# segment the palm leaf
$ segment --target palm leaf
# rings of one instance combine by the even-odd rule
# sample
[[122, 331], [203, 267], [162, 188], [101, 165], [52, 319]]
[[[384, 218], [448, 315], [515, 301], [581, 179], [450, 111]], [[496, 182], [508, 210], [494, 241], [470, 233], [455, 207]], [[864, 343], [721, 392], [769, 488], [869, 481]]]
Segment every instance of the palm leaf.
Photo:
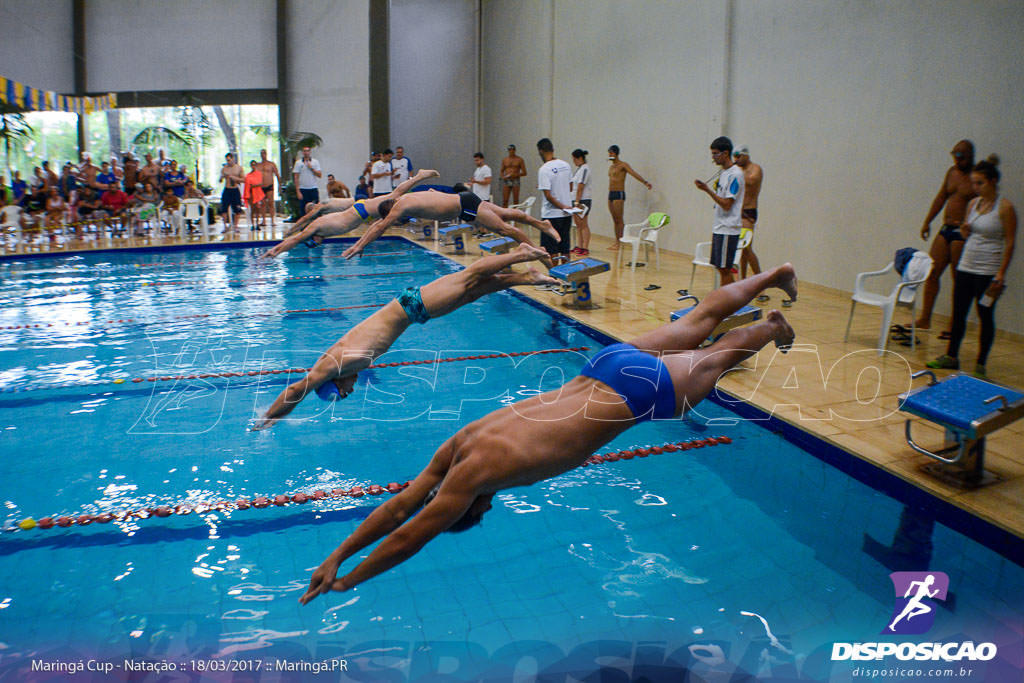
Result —
[[288, 135], [285, 141], [285, 146], [292, 157], [297, 156], [298, 152], [305, 147], [317, 147], [322, 146], [323, 142], [322, 138], [317, 134], [310, 132], [297, 131]]
[[191, 147], [193, 143], [192, 137], [186, 133], [182, 133], [162, 126], [152, 126], [142, 129], [133, 139], [133, 145], [145, 147], [151, 147], [155, 145], [165, 144], [169, 141], [175, 141], [187, 147]]

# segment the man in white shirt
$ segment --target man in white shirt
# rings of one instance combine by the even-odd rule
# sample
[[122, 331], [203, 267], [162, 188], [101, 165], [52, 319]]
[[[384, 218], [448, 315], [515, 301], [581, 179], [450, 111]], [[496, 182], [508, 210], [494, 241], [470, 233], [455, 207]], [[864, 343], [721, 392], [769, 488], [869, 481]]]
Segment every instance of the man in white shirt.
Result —
[[703, 181], [699, 180], [694, 181], [696, 187], [707, 194], [716, 204], [714, 213], [713, 226], [711, 263], [720, 273], [721, 287], [734, 281], [732, 269], [742, 227], [742, 210], [745, 187], [745, 181], [742, 169], [733, 163], [732, 153], [733, 145], [729, 138], [723, 136], [715, 139], [710, 146], [712, 162], [722, 167], [709, 182], [715, 183], [713, 188]]
[[546, 137], [537, 142], [538, 152], [544, 162], [538, 173], [537, 187], [543, 195], [541, 218], [548, 220], [559, 234], [561, 240], [557, 242], [545, 234], [541, 234], [541, 246], [549, 252], [556, 264], [568, 261], [570, 251], [571, 215], [569, 211], [572, 204], [572, 197], [570, 187], [572, 172], [568, 163], [555, 157], [552, 142]]
[[383, 154], [381, 159], [373, 163], [371, 170], [371, 177], [373, 181], [373, 196], [376, 197], [389, 194], [394, 190], [394, 184], [395, 172], [392, 163], [393, 151], [389, 148], [384, 150]]
[[301, 204], [303, 213], [306, 209], [307, 205], [311, 203], [315, 204], [319, 203], [318, 179], [322, 176], [321, 168], [318, 160], [311, 157], [311, 149], [305, 146], [302, 150], [302, 157], [295, 162], [293, 169], [293, 182], [300, 195], [302, 200]]
[[395, 149], [395, 155], [391, 162], [395, 174], [393, 182], [396, 188], [403, 182], [411, 177], [413, 173], [413, 168], [410, 159], [404, 155], [404, 148], [398, 145]]
[[473, 156], [476, 167], [473, 174], [472, 178], [469, 182], [471, 191], [483, 201], [490, 201], [491, 197], [491, 192], [492, 172], [489, 166], [485, 162], [484, 155], [480, 152], [476, 152]]

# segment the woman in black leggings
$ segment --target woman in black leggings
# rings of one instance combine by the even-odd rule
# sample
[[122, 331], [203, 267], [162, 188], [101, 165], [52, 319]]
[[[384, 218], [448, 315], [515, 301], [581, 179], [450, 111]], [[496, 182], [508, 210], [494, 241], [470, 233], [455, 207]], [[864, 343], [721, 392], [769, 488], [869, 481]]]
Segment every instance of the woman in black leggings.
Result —
[[1005, 275], [1013, 255], [1017, 222], [1016, 212], [1012, 204], [998, 194], [999, 173], [997, 156], [991, 155], [988, 159], [975, 165], [971, 174], [971, 183], [978, 196], [968, 204], [967, 218], [961, 229], [966, 241], [954, 281], [952, 327], [947, 353], [927, 363], [928, 367], [940, 369], [959, 369], [959, 349], [966, 330], [966, 321], [972, 302], [976, 302], [980, 323], [980, 341], [975, 376], [986, 376], [985, 364], [995, 336], [994, 309], [996, 301], [1005, 287]]

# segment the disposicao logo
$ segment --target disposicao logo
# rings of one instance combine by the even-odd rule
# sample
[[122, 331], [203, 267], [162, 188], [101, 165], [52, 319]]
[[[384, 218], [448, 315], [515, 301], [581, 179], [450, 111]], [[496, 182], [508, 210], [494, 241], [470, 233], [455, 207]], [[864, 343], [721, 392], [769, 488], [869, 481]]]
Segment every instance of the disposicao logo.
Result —
[[[926, 633], [934, 624], [936, 606], [934, 600], [946, 600], [950, 580], [944, 572], [894, 572], [889, 575], [895, 590], [895, 605], [888, 624], [881, 634], [886, 635], [912, 635]], [[943, 643], [933, 642], [916, 643], [912, 642], [881, 642], [833, 643], [831, 660], [879, 660], [893, 655], [900, 660], [986, 661], [994, 658], [997, 653], [996, 645], [988, 642], [976, 644], [972, 641]]]

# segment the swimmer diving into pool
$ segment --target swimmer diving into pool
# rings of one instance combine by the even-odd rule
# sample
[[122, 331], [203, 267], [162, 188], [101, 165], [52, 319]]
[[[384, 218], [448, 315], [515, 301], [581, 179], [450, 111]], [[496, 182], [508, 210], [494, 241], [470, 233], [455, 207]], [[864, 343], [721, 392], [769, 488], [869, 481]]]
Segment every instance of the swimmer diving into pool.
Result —
[[284, 240], [262, 254], [262, 258], [272, 258], [290, 250], [303, 242], [312, 247], [319, 246], [325, 238], [346, 234], [368, 221], [376, 220], [381, 214], [379, 212], [382, 202], [399, 198], [420, 182], [440, 175], [436, 170], [420, 170], [416, 175], [402, 183], [389, 194], [365, 200], [335, 199], [316, 205], [287, 231]]
[[[556, 242], [560, 240], [559, 234], [548, 220], [539, 220], [520, 210], [500, 207], [490, 202], [481, 200], [475, 193], [466, 191], [452, 194], [429, 190], [410, 194], [380, 206], [381, 219], [371, 225], [363, 236], [343, 253], [346, 260], [361, 254], [366, 245], [378, 238], [387, 229], [407, 217], [420, 218], [430, 220], [460, 220], [478, 225], [488, 230], [514, 239], [520, 243], [532, 244], [527, 235], [511, 223], [516, 222], [529, 225], [551, 236]], [[545, 264], [551, 266], [550, 260]]]
[[[771, 286], [782, 289], [792, 300], [797, 298], [797, 278], [791, 265], [787, 264], [712, 291], [695, 309], [678, 320], [641, 335], [627, 344], [614, 344], [597, 353], [578, 376], [556, 390], [507, 406], [467, 425], [441, 445], [425, 469], [405, 489], [376, 508], [342, 544], [316, 569], [300, 602], [304, 604], [329, 591], [346, 591], [410, 558], [439, 533], [463, 531], [477, 524], [490, 507], [493, 494], [503, 489], [527, 485], [559, 475], [582, 464], [592, 453], [635, 424], [652, 418], [669, 419], [680, 415], [706, 397], [722, 374], [772, 341], [784, 351], [793, 341], [795, 333], [779, 311], [771, 311], [762, 322], [729, 331], [709, 347], [698, 349], [719, 323]], [[336, 576], [342, 562], [384, 536], [384, 541], [342, 578]]]
[[376, 358], [385, 353], [400, 335], [413, 323], [422, 323], [447, 314], [485, 295], [518, 285], [535, 284], [557, 284], [557, 280], [533, 268], [525, 272], [499, 272], [514, 264], [543, 259], [548, 254], [543, 249], [527, 244], [522, 244], [505, 254], [484, 257], [463, 270], [443, 276], [422, 287], [410, 287], [367, 319], [356, 325], [323, 354], [306, 376], [290, 385], [278, 396], [254, 429], [267, 428], [288, 414], [310, 393], [332, 382], [339, 398], [346, 398], [352, 391], [359, 372], [367, 368]]

